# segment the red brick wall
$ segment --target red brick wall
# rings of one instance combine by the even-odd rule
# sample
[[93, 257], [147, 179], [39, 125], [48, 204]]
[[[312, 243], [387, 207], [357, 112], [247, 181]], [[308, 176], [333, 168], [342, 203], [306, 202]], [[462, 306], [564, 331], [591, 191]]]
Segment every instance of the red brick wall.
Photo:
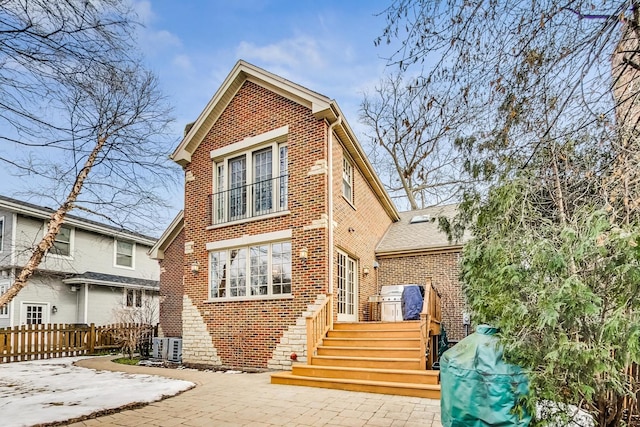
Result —
[[[391, 220], [382, 207], [375, 194], [353, 160], [348, 156], [340, 143], [336, 141], [333, 148], [334, 198], [334, 220], [338, 225], [335, 229], [334, 242], [336, 246], [358, 261], [358, 321], [364, 321], [369, 319], [368, 306], [368, 297], [378, 293], [375, 274], [373, 266], [375, 261], [375, 248], [391, 223]], [[343, 196], [342, 168], [345, 154], [353, 167], [353, 204], [349, 203]], [[336, 313], [337, 307], [337, 254], [334, 254], [334, 295], [336, 295], [334, 307]], [[364, 275], [363, 270], [366, 266], [369, 270], [369, 275]]]
[[[325, 212], [326, 174], [306, 176], [314, 163], [325, 157], [326, 131], [327, 125], [313, 117], [309, 109], [247, 81], [240, 89], [194, 153], [187, 170], [194, 174], [195, 180], [185, 184], [185, 240], [194, 242], [194, 253], [185, 256], [185, 265], [197, 260], [201, 267], [197, 276], [185, 270], [185, 293], [199, 310], [206, 323], [214, 345], [224, 365], [242, 367], [265, 367], [281, 335], [319, 294], [327, 292], [326, 229], [302, 230]], [[289, 215], [207, 230], [207, 197], [212, 191], [212, 163], [209, 151], [285, 126], [289, 126], [288, 140], [289, 174]], [[288, 229], [292, 229], [292, 299], [280, 300], [223, 301], [208, 301], [208, 254], [205, 243]], [[301, 248], [307, 248], [309, 257], [305, 264], [298, 257]]]
[[416, 255], [406, 255], [394, 258], [388, 258], [384, 257], [379, 259], [380, 266], [378, 272], [380, 285], [405, 284], [419, 284], [424, 285], [427, 277], [431, 276], [433, 285], [438, 289], [442, 297], [443, 322], [449, 339], [458, 340], [464, 338], [464, 328], [462, 322], [462, 315], [465, 310], [465, 302], [461, 287], [458, 279], [460, 271], [461, 252], [450, 252], [446, 253], [440, 253]]
[[182, 337], [182, 321], [184, 258], [184, 231], [181, 231], [177, 237], [170, 244], [164, 252], [164, 259], [158, 261], [161, 269], [160, 278], [160, 326], [165, 337]]

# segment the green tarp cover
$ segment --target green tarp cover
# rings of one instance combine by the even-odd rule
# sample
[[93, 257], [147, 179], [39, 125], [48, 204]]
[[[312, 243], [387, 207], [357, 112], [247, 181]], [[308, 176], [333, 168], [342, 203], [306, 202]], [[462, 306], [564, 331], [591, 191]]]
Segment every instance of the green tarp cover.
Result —
[[530, 416], [526, 414], [517, 415], [512, 409], [520, 397], [528, 394], [528, 380], [522, 369], [503, 360], [503, 352], [498, 342], [497, 329], [486, 325], [479, 325], [476, 331], [445, 352], [440, 359], [441, 381], [441, 419], [443, 427], [528, 426], [531, 420]]

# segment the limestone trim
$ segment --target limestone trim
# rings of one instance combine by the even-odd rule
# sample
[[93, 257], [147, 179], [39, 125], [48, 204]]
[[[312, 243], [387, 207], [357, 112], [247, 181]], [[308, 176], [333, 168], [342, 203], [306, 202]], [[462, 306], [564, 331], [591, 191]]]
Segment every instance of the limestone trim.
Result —
[[[305, 364], [307, 361], [307, 351], [306, 318], [316, 311], [322, 306], [322, 302], [326, 299], [326, 295], [318, 295], [314, 304], [307, 306], [307, 311], [303, 312], [296, 320], [296, 324], [290, 326], [284, 333], [272, 354], [272, 358], [268, 361], [267, 368], [274, 370], [291, 370], [293, 363], [298, 363]], [[292, 360], [292, 354], [296, 354], [296, 361]]]
[[207, 329], [207, 327], [198, 309], [187, 295], [184, 295], [182, 316], [183, 324], [182, 347], [182, 360], [184, 364], [221, 366], [222, 362], [220, 358], [217, 354], [217, 350], [213, 345], [212, 338]]

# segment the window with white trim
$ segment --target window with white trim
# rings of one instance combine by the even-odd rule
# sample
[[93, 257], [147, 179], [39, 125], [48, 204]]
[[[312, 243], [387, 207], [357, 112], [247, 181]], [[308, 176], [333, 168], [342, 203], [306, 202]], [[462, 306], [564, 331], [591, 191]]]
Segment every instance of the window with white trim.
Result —
[[346, 254], [338, 251], [337, 255], [338, 263], [337, 261], [338, 297], [338, 313], [342, 314], [353, 315], [355, 311], [356, 271], [357, 261]]
[[67, 256], [71, 256], [71, 248], [72, 230], [69, 226], [62, 225], [59, 230], [58, 234], [56, 235], [54, 243], [49, 252], [56, 255]]
[[[0, 308], [0, 317], [7, 317], [8, 315], [8, 309], [9, 305], [8, 303], [1, 307]], [[6, 293], [10, 286], [9, 282], [4, 282], [6, 283], [0, 283], [0, 295]]]
[[133, 289], [125, 288], [125, 303], [126, 307], [134, 308], [138, 308], [142, 307], [142, 301], [144, 294], [143, 290], [139, 289]]
[[0, 217], [0, 251], [1, 253], [4, 249], [4, 231], [5, 219], [4, 217]]
[[260, 297], [267, 297], [291, 294], [291, 242], [287, 241], [266, 243], [249, 246], [213, 251], [209, 252], [210, 272], [210, 299], [227, 298]]
[[351, 203], [353, 203], [353, 168], [351, 164], [345, 154], [343, 157], [342, 179], [343, 187], [343, 196]]
[[24, 308], [26, 313], [25, 324], [29, 325], [36, 324], [43, 324], [45, 319], [45, 314], [46, 304], [26, 304]]
[[288, 147], [286, 143], [272, 143], [265, 146], [230, 156], [215, 163], [214, 168], [214, 191], [212, 203], [213, 218], [212, 223], [217, 224], [249, 218], [287, 210], [288, 194]]
[[119, 240], [115, 240], [115, 265], [120, 267], [124, 267], [133, 268], [134, 264], [134, 255], [135, 243]]

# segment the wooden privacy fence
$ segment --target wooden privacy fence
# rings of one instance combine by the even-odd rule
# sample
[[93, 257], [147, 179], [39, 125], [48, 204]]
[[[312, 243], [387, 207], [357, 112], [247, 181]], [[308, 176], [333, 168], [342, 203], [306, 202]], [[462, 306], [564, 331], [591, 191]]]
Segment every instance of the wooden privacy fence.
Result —
[[117, 324], [101, 326], [90, 325], [44, 324], [37, 325], [26, 325], [10, 328], [0, 329], [0, 363], [4, 363], [91, 354], [99, 351], [120, 348], [120, 341], [122, 336], [134, 329], [141, 335], [142, 340], [149, 339], [153, 336], [153, 329], [150, 325], [130, 324]]

